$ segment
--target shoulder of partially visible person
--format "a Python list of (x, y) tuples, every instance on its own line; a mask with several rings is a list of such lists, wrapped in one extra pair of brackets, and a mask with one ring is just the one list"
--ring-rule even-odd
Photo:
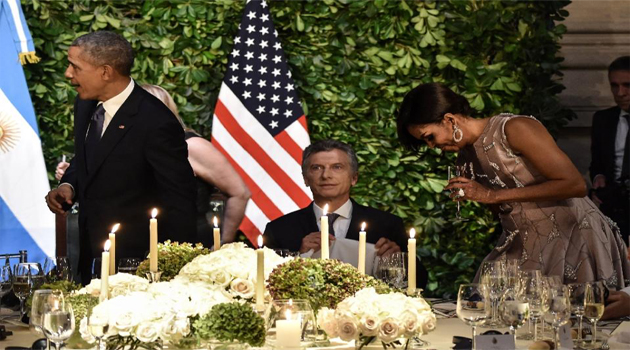
[(595, 127), (600, 126), (598, 125), (605, 124), (608, 120), (608, 118), (613, 118), (619, 115), (620, 111), (619, 107), (614, 106), (616, 107), (611, 107), (606, 109), (600, 110), (595, 112), (592, 119), (592, 126)]

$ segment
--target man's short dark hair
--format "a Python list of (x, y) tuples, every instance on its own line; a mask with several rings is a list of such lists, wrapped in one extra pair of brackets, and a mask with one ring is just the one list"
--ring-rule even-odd
[(608, 69), (608, 73), (610, 73), (614, 71), (630, 71), (630, 56), (621, 56), (616, 59), (609, 65)]
[(348, 155), (350, 162), (351, 168), (354, 174), (358, 174), (358, 160), (355, 151), (349, 145), (342, 142), (335, 140), (329, 140), (321, 140), (314, 143), (305, 148), (303, 152), (302, 169), (303, 174), (305, 174), (307, 170), (308, 166), (308, 160), (313, 154), (321, 152), (326, 152), (331, 151), (336, 149), (340, 150), (344, 152)]
[(134, 54), (130, 43), (123, 37), (116, 33), (108, 31), (97, 31), (81, 36), (74, 40), (71, 46), (79, 47), (83, 50), (83, 54), (87, 55), (86, 60), (95, 65), (99, 66), (104, 65), (108, 65), (112, 67), (120, 74), (125, 76), (129, 76), (134, 62)]

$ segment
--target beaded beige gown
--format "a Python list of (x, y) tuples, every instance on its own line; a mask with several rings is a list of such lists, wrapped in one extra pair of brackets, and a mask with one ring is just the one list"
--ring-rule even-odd
[[(565, 283), (605, 280), (609, 287), (624, 288), (630, 281), (630, 263), (627, 258), (627, 249), (619, 234), (619, 229), (610, 219), (603, 215), (588, 197), (555, 201), (502, 203), (498, 209), (503, 231), (496, 246), (484, 260), (509, 259), (520, 259), (521, 269), (540, 269), (546, 275), (554, 275), (563, 276)], [(532, 117), (507, 114), (501, 114), (491, 118), (477, 141), (471, 146), (460, 151), (457, 165), (465, 165), (465, 176), (493, 189), (524, 187), (547, 181), (528, 160), (521, 157), (511, 150), (505, 135), (505, 123), (513, 118), (522, 117), (536, 119)]]

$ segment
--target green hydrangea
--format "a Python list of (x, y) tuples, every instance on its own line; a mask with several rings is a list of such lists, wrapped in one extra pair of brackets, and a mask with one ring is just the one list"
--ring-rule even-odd
[[(179, 243), (168, 240), (163, 243), (158, 243), (158, 270), (162, 272), (160, 279), (162, 281), (168, 281), (174, 278), (179, 272), (181, 268), (198, 256), (208, 254), (212, 252), (200, 243), (193, 245), (189, 243)], [(149, 260), (145, 259), (139, 266), (135, 274), (146, 279), (146, 273), (149, 272)]]
[(316, 313), (321, 307), (335, 308), (339, 302), (366, 287), (374, 287), (378, 293), (389, 293), (390, 289), (385, 283), (370, 276), (361, 273), (351, 265), (337, 260), (327, 259), (311, 259), (297, 258), (277, 266), (271, 273), (268, 280), (268, 289), (273, 299), (307, 299)]
[(215, 305), (208, 314), (201, 317), (193, 322), (193, 330), (201, 339), (208, 340), (217, 340), (221, 342), (237, 342), (246, 343), (253, 347), (259, 347), (263, 345), (265, 340), (266, 331), (263, 318), (256, 313), (250, 304), (242, 304), (237, 301), (232, 303), (224, 303)]

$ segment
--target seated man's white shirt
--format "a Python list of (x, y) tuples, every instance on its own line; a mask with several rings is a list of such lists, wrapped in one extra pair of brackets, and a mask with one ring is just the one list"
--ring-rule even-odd
[[(351, 220), (352, 214), (352, 203), (349, 199), (340, 207), (333, 212), (340, 215), (334, 222), (333, 225), (334, 232), (336, 238), (345, 238), (347, 234)], [(316, 220), (319, 229), (321, 232), (321, 217), (323, 214), (323, 208), (320, 208), (317, 204), (313, 203), (313, 207)]]

